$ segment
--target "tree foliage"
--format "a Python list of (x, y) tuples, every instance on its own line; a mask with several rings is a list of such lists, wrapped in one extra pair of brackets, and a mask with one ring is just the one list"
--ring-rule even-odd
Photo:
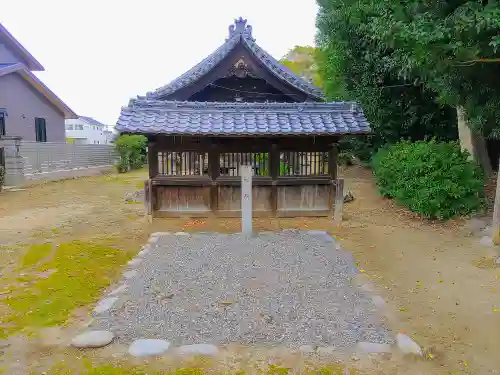
[(281, 64), (287, 67), (295, 73), (304, 78), (310, 81), (315, 85), (319, 87), (323, 86), (322, 76), (319, 74), (317, 61), (319, 52), (317, 48), (309, 46), (296, 46), (288, 52), (280, 61)]
[(133, 169), (138, 169), (142, 167), (146, 160), (147, 138), (141, 135), (120, 135), (115, 142), (115, 148), (120, 158), (119, 162), (116, 167), (119, 173), (123, 173)]
[(401, 74), (393, 68), (393, 61), (389, 62), (392, 50), (373, 36), (374, 30), (368, 26), (377, 20), (376, 11), (380, 9), (379, 3), (374, 0), (360, 2), (353, 0), (318, 0), (320, 7), (317, 23), (318, 31), (317, 41), (321, 51), (318, 60), (320, 73), (324, 80), (324, 91), (330, 100), (355, 100), (360, 103), (373, 129), (373, 136), (359, 139), (347, 138), (343, 146), (357, 151), (360, 157), (366, 159), (377, 149), (384, 144), (397, 142), (401, 139), (420, 140), (433, 137), (439, 140), (453, 140), (457, 138), (456, 117), (455, 109), (443, 103), (438, 102), (438, 95), (424, 85), (421, 79), (416, 79), (412, 76)]
[[(458, 0), (451, 1), (391, 0), (318, 0), (320, 7), (318, 18), (318, 42), (325, 57), (320, 64), (320, 69), (325, 81), (325, 91), (332, 98), (350, 97), (360, 101), (375, 128), (375, 137), (379, 134), (385, 142), (390, 137), (406, 136), (420, 138), (431, 131), (438, 137), (451, 139), (456, 135), (451, 128), (453, 118), (449, 107), (463, 106), (468, 114), (470, 125), (487, 136), (500, 138), (500, 79), (498, 57), (500, 42), (500, 8), (495, 0), (472, 1)], [(379, 126), (399, 130), (398, 124), (403, 124), (403, 131), (388, 133)]]

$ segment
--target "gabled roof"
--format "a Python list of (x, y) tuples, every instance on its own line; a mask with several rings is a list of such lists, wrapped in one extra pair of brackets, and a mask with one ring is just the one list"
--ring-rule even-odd
[(97, 125), (95, 126), (105, 127), (106, 125), (90, 117), (84, 116), (79, 116), (78, 118), (86, 122), (91, 125)]
[(365, 134), (370, 132), (370, 127), (361, 109), (354, 102), (315, 103), (317, 102), (287, 103), (256, 103), (188, 102), (132, 99), (128, 107), (123, 108), (116, 127), (117, 131), (122, 132), (148, 134), (238, 136), (251, 135), (255, 136), (262, 135), (326, 135)]
[(257, 45), (252, 35), (252, 27), (246, 23), (248, 22), (240, 17), (234, 24), (229, 27), (229, 36), (225, 43), (218, 48), (211, 54), (191, 69), (173, 81), (166, 85), (159, 88), (152, 92), (147, 93), (147, 99), (159, 99), (165, 95), (169, 95), (195, 82), (208, 73), (214, 68), (233, 50), (239, 45), (242, 44), (273, 74), (279, 79), (283, 81), (308, 95), (316, 99), (323, 99), (323, 94), (321, 90), (296, 74), (286, 67), (282, 65), (273, 57), (263, 49)]
[(20, 75), (23, 78), (52, 104), (61, 111), (64, 115), (66, 119), (78, 117), (74, 111), (72, 110), (35, 75), (25, 66), (21, 63), (17, 63), (2, 67), (0, 67), (0, 77), (11, 73), (15, 73)]
[(21, 43), (14, 38), (4, 26), (0, 22), (0, 41), (4, 40), (9, 49), (21, 57), (25, 61), (23, 61), (28, 69), (32, 71), (44, 71), (44, 67), (23, 47)]

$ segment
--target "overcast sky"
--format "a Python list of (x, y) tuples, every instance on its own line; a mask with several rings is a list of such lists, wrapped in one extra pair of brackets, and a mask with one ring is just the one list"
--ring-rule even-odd
[(258, 44), (278, 59), (296, 45), (314, 45), (316, 7), (315, 0), (291, 1), (287, 0), (118, 0), (13, 0), (1, 2), (0, 21), (45, 68), (45, 72), (36, 73), (61, 99), (80, 115), (91, 116), (108, 124), (115, 124), (121, 107), (127, 104), (130, 97), (141, 95), (167, 83), (187, 70), (216, 49), (226, 38), (229, 25), (239, 16), (247, 18)]

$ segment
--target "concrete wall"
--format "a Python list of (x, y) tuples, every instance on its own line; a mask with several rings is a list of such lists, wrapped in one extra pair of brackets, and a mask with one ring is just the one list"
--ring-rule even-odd
[[(6, 151), (6, 186), (19, 186), (36, 181), (47, 181), (73, 177), (88, 176), (112, 170), (113, 166), (117, 160), (113, 145), (84, 145), (61, 143), (45, 143), (15, 140), (10, 138), (0, 139), (0, 147), (4, 147)], [(15, 147), (17, 141), (19, 150), (16, 154)]]
[(26, 141), (36, 141), (35, 124), (35, 117), (45, 118), (46, 124), (47, 142), (65, 142), (65, 131), (64, 114), (60, 112), (44, 97), (33, 88), (18, 73), (13, 73), (0, 77), (0, 108), (6, 108), (7, 112), (6, 123), (6, 136), (20, 136)]
[(5, 186), (18, 186), (23, 184), (24, 180), (23, 159), (20, 154), (20, 149), (21, 139), (18, 137), (2, 137), (0, 140), (0, 148), (3, 148), (4, 152), (5, 162)]

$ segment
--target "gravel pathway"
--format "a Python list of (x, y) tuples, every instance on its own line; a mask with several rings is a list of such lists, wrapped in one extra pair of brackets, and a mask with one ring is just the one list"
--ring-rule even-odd
[(119, 299), (110, 310), (98, 314), (91, 328), (109, 330), (115, 333), (119, 341), (127, 343), (139, 338), (159, 338), (168, 340), (174, 345), (209, 343), (220, 345), (231, 343), (284, 345), (290, 347), (305, 345), (329, 346), (340, 349), (350, 347), (361, 341), (392, 343), (390, 335), (378, 322), (370, 295), (349, 281), (357, 272), (351, 255), (343, 250), (337, 250), (333, 239), (324, 233), (312, 231), (284, 231), (277, 233), (262, 233), (249, 237), (242, 234), (201, 233), (192, 235), (161, 235), (157, 242), (149, 245), (151, 250), (137, 268), (137, 274), (126, 281), (129, 286), (119, 295)]

